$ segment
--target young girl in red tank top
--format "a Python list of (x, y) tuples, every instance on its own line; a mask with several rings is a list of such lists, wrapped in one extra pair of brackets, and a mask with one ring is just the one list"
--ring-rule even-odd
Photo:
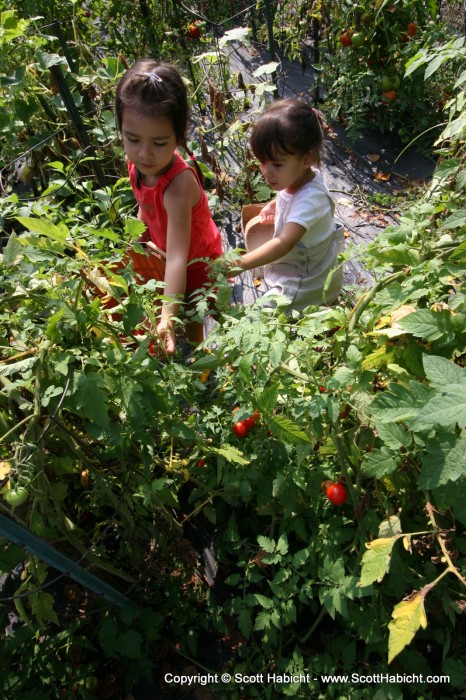
[[(187, 300), (192, 293), (209, 283), (209, 262), (223, 254), (220, 234), (212, 218), (205, 193), (195, 170), (183, 160), (176, 150), (178, 146), (186, 147), (186, 134), (189, 111), (186, 89), (179, 73), (173, 66), (148, 59), (137, 61), (124, 75), (117, 88), (115, 106), (117, 126), (122, 136), (131, 185), (139, 206), (138, 218), (146, 224), (149, 241), (148, 245), (165, 259), (164, 294), (168, 299), (162, 305), (156, 331), (168, 354), (173, 354), (176, 342), (173, 318), (178, 316), (180, 302)], [(196, 344), (203, 339), (203, 327), (201, 323), (192, 322), (185, 326), (190, 343)], [(189, 264), (193, 259), (204, 259)]]

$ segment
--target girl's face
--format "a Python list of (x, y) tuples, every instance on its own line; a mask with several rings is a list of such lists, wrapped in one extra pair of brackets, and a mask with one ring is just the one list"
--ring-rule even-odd
[(259, 161), (261, 172), (263, 177), (272, 189), (276, 191), (285, 190), (291, 194), (295, 193), (299, 188), (313, 177), (313, 172), (311, 168), (312, 163), (312, 159), (309, 154), (303, 155), (282, 153), (277, 155), (276, 160), (269, 160)]
[(151, 186), (172, 164), (177, 141), (171, 120), (166, 116), (152, 117), (141, 116), (136, 110), (126, 109), (123, 114), (122, 129), (123, 144), (126, 156), (133, 163), (142, 174), (144, 184)]

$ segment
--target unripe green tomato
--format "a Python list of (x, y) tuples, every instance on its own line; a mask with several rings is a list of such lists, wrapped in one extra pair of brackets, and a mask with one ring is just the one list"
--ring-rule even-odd
[(384, 75), (381, 80), (380, 86), (382, 91), (384, 92), (390, 90), (392, 87), (392, 80), (389, 75)]
[(391, 85), (392, 89), (397, 90), (400, 86), (401, 82), (399, 76), (394, 76), (391, 81)]
[(365, 40), (365, 36), (362, 32), (358, 32), (354, 34), (353, 34), (351, 38), (351, 44), (357, 48), (361, 47), (364, 44)]
[(23, 487), (19, 487), (11, 489), (5, 494), (5, 498), (8, 504), (12, 506), (13, 508), (21, 505), (28, 499), (28, 494), (27, 490)]
[(97, 677), (93, 675), (86, 678), (84, 682), (84, 686), (89, 692), (94, 693), (97, 691), (98, 685), (98, 681)]

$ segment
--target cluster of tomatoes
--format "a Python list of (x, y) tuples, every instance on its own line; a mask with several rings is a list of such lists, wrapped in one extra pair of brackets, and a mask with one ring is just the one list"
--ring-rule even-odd
[(188, 36), (192, 39), (197, 39), (201, 37), (205, 30), (206, 26), (206, 22), (201, 20), (196, 20), (188, 25)]
[(408, 42), (411, 38), (415, 36), (417, 32), (417, 27), (413, 22), (409, 22), (406, 27), (406, 31), (404, 33), (403, 32), (401, 37), (403, 42)]
[[(349, 46), (353, 43), (353, 37), (355, 33), (352, 29), (348, 29), (341, 35), (340, 40), (341, 45), (345, 47), (345, 48)], [(359, 36), (364, 36), (358, 32)]]
[[(239, 421), (234, 422), (233, 427), (233, 431), (237, 437), (243, 438), (247, 436), (250, 430), (255, 427), (260, 420), (260, 412), (256, 409), (253, 414), (250, 414), (245, 420)], [(234, 410), (235, 413), (239, 408), (237, 406)]]
[(333, 505), (339, 506), (343, 505), (346, 501), (348, 496), (347, 491), (344, 485), (341, 481), (335, 482), (328, 480), (324, 480), (321, 485), (321, 490), (326, 496)]
[[(366, 38), (364, 32), (348, 29), (343, 32), (340, 37), (340, 42), (344, 48), (351, 46), (358, 48), (364, 45)], [(401, 35), (402, 42), (407, 42), (417, 34), (417, 26), (411, 20), (406, 26), (405, 30)]]
[(365, 35), (361, 32), (356, 32), (351, 29), (344, 31), (340, 38), (341, 44), (345, 47), (354, 46), (358, 48), (363, 45), (365, 39)]

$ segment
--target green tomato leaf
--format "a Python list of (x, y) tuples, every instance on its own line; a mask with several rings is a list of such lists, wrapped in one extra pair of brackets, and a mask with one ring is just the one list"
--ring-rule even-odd
[(247, 638), (249, 638), (251, 634), (252, 630), (252, 620), (250, 612), (247, 608), (243, 608), (240, 612), (238, 616), (238, 626), (243, 635)]
[(219, 47), (222, 48), (228, 43), (237, 41), (244, 44), (249, 47), (250, 43), (250, 39), (249, 36), (252, 30), (248, 27), (239, 27), (234, 29), (226, 31), (224, 35), (220, 38), (219, 43)]
[(70, 237), (70, 233), (67, 227), (63, 224), (57, 226), (50, 221), (45, 219), (41, 219), (30, 217), (16, 217), (18, 221), (30, 231), (50, 238), (59, 242), (64, 243)]
[(392, 549), (399, 536), (395, 536), (388, 538), (378, 538), (366, 544), (367, 551), (363, 555), (361, 564), (362, 566), (360, 579), (358, 585), (361, 587), (368, 586), (376, 581), (380, 582), (389, 570)]
[(32, 609), (39, 622), (52, 622), (57, 625), (60, 625), (57, 615), (53, 609), (54, 597), (50, 594), (45, 592), (41, 592), (38, 594), (31, 594), (29, 597), (29, 601)]
[(210, 451), (218, 454), (225, 458), (229, 463), (244, 465), (249, 464), (249, 460), (245, 458), (242, 452), (234, 446), (225, 444), (218, 448), (210, 448)]
[(407, 387), (400, 384), (391, 384), (389, 390), (381, 393), (373, 400), (369, 407), (370, 412), (377, 422), (388, 423), (396, 422), (411, 419), (416, 417), (419, 411), (433, 394), (433, 390), (417, 382), (410, 382)]
[(109, 426), (109, 419), (106, 400), (106, 395), (103, 390), (105, 385), (102, 377), (95, 372), (86, 373), (83, 371), (75, 374), (76, 390), (71, 399), (72, 402), (81, 415), (86, 417), (100, 426), (105, 428)]
[(271, 623), (271, 617), (270, 613), (260, 612), (256, 617), (254, 627), (254, 631), (259, 631), (264, 630), (269, 628)]
[(2, 254), (3, 262), (7, 268), (13, 266), (18, 260), (22, 254), (22, 247), (18, 241), (17, 234), (13, 231), (9, 236), (7, 245), (3, 249)]
[(266, 609), (270, 609), (274, 607), (274, 603), (273, 599), (267, 598), (266, 596), (259, 594), (254, 594), (254, 597), (257, 603), (262, 607)]
[(458, 228), (462, 227), (466, 225), (466, 209), (459, 209), (446, 218), (441, 227), (441, 229), (451, 229)]
[(383, 446), (380, 450), (377, 448), (367, 455), (364, 459), (361, 466), (362, 471), (366, 476), (380, 478), (392, 473), (397, 469), (398, 465), (397, 461), (392, 456), (390, 452)]
[(443, 337), (446, 334), (454, 332), (456, 328), (455, 316), (448, 310), (432, 311), (428, 309), (421, 309), (404, 317), (398, 321), (399, 326), (407, 332), (416, 337), (421, 338), (427, 341), (433, 341)]
[(424, 355), (423, 360), (424, 371), (429, 382), (433, 386), (440, 389), (447, 384), (453, 384), (457, 383), (466, 385), (466, 370), (445, 357)]
[(420, 430), (427, 429), (435, 425), (448, 426), (453, 426), (456, 424), (461, 428), (466, 427), (466, 391), (464, 385), (451, 384), (447, 384), (421, 409), (416, 419), (410, 426), (415, 430)]
[(268, 426), (273, 435), (287, 444), (295, 444), (310, 443), (312, 442), (310, 438), (303, 430), (287, 417), (280, 415), (275, 415), (272, 417), (268, 418)]
[(386, 447), (392, 450), (399, 450), (400, 447), (410, 445), (412, 440), (411, 434), (405, 430), (403, 426), (396, 423), (376, 423), (376, 427), (378, 436), (383, 442)]
[(466, 474), (466, 435), (463, 433), (458, 440), (452, 433), (445, 433), (428, 443), (427, 450), (427, 454), (423, 457), (421, 472), (419, 478), (419, 488), (426, 489), (432, 489), (447, 483), (449, 481), (456, 481)]

